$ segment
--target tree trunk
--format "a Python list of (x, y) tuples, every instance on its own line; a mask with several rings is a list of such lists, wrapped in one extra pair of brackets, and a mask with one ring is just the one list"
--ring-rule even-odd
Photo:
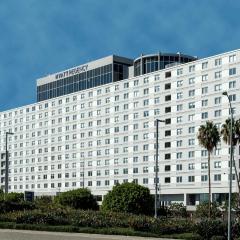
[(209, 189), (208, 204), (208, 216), (210, 220), (211, 217), (211, 182), (210, 171), (211, 173), (210, 168), (210, 151), (208, 151), (208, 177)]

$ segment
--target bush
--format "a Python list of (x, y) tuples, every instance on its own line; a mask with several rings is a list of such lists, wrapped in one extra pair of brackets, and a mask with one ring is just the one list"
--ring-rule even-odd
[(105, 196), (103, 201), (102, 203), (101, 210), (106, 211), (121, 212), (139, 214), (144, 214), (149, 215), (153, 213), (153, 198), (150, 194), (150, 193), (149, 189), (140, 185), (133, 183), (122, 183), (124, 184), (114, 186), (112, 190)]
[(64, 206), (67, 206), (76, 209), (83, 209), (87, 210), (88, 209), (96, 210), (98, 209), (98, 205), (96, 200), (88, 189), (84, 188), (79, 188), (81, 189), (72, 190), (65, 192), (61, 193), (57, 196), (55, 198), (55, 202), (60, 204)]
[(11, 192), (5, 195), (5, 199), (8, 203), (9, 202), (19, 203), (24, 201), (24, 195), (23, 193)]
[(196, 224), (195, 229), (196, 233), (203, 237), (203, 239), (207, 239), (206, 240), (210, 239), (214, 236), (224, 236), (225, 238), (227, 231), (227, 225), (221, 221), (217, 220), (210, 220), (206, 219)]
[[(200, 204), (199, 204), (196, 209), (195, 216), (202, 219), (207, 218), (209, 213), (208, 212), (208, 202), (204, 202)], [(212, 203), (211, 206), (211, 218), (213, 219), (220, 218), (222, 214), (217, 204), (216, 203)]]
[(168, 206), (169, 214), (174, 217), (186, 217), (187, 215), (187, 211), (186, 206), (183, 205), (183, 203), (172, 203), (169, 207)]
[(210, 239), (213, 240), (224, 240), (227, 239), (223, 236), (214, 236)]

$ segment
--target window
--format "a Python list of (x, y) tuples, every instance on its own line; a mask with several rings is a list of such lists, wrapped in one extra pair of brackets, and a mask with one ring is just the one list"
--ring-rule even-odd
[(195, 152), (193, 151), (189, 151), (188, 153), (188, 157), (191, 158), (195, 157)]
[(189, 116), (188, 114), (188, 121), (194, 121), (194, 117), (195, 115), (194, 114), (190, 114)]
[(182, 121), (182, 116), (178, 116), (177, 119), (177, 123), (181, 123)]
[(214, 164), (214, 168), (221, 168), (221, 161), (215, 161)]
[(229, 99), (232, 103), (232, 101), (236, 101), (236, 94), (232, 94), (230, 96), (229, 94)]
[(202, 69), (206, 69), (208, 66), (208, 62), (203, 62), (202, 65)]
[(208, 99), (204, 99), (203, 101), (202, 99), (202, 107), (204, 107), (208, 105)]
[(169, 165), (165, 165), (165, 172), (171, 171), (171, 166)]
[(208, 163), (204, 162), (205, 163), (201, 163), (201, 169), (208, 169)]
[(189, 90), (189, 97), (195, 96), (195, 90)]
[(171, 101), (171, 95), (166, 95), (165, 97), (165, 101)]
[(236, 86), (236, 81), (230, 81), (229, 84), (229, 89), (235, 88)]
[(195, 127), (189, 127), (188, 130), (189, 133), (195, 133)]
[(178, 176), (176, 179), (177, 184), (178, 183), (182, 183), (182, 176)]
[(221, 86), (223, 85), (220, 84), (218, 84), (214, 86), (214, 90), (217, 91), (221, 91)]
[(216, 97), (214, 100), (215, 105), (221, 104), (221, 97)]
[(160, 90), (160, 86), (155, 86), (154, 90), (155, 92), (159, 92)]
[(218, 66), (222, 64), (222, 59), (220, 58), (216, 59), (215, 60), (215, 66)]
[(182, 164), (177, 164), (176, 167), (177, 172), (178, 171), (182, 171)]
[(183, 80), (178, 80), (177, 83), (177, 87), (181, 87), (183, 84)]
[(216, 72), (215, 73), (215, 79), (217, 79), (221, 78), (222, 74), (222, 72), (220, 71)]
[(189, 139), (188, 142), (189, 146), (191, 146), (195, 144), (195, 139)]
[(190, 85), (195, 83), (195, 78), (193, 77), (191, 78), (189, 78), (189, 83)]
[(171, 112), (171, 107), (165, 107), (165, 113), (167, 113)]
[(139, 82), (139, 80), (134, 80), (134, 86), (138, 86)]
[(214, 181), (221, 181), (221, 174), (215, 174), (214, 177)]
[(183, 97), (183, 93), (182, 92), (178, 92), (177, 95), (177, 99), (181, 99)]
[(182, 145), (182, 140), (177, 140), (177, 147), (181, 147)]
[(230, 68), (229, 71), (229, 76), (237, 74), (236, 73), (236, 68)]
[(170, 183), (171, 181), (170, 177), (165, 177), (165, 183)]
[(160, 80), (160, 75), (155, 75), (154, 78), (155, 82), (156, 81)]
[(208, 181), (208, 176), (206, 175), (201, 175), (201, 182), (205, 182)]
[(189, 108), (190, 109), (196, 108), (195, 107), (195, 102), (191, 102), (188, 104)]
[(206, 75), (202, 75), (202, 81), (207, 81), (208, 79), (208, 74), (204, 74)]
[(208, 118), (208, 112), (203, 112), (202, 115), (202, 119), (204, 119)]
[(177, 159), (181, 159), (183, 154), (181, 153), (183, 152), (177, 152), (176, 157)]
[(181, 69), (177, 69), (177, 75), (182, 75), (183, 73), (183, 68), (179, 68)]
[(221, 115), (221, 110), (215, 110), (214, 113), (215, 118), (216, 117), (220, 117)]
[(188, 170), (194, 170), (195, 168), (195, 164), (193, 163), (189, 163), (188, 166)]
[(167, 78), (171, 77), (171, 71), (165, 73), (165, 78)]
[(179, 104), (178, 106), (177, 104), (177, 111), (182, 111), (183, 109), (183, 104)]
[(236, 55), (234, 54), (235, 55), (230, 55), (229, 58), (229, 63), (235, 62), (236, 60)]
[(202, 90), (202, 94), (207, 94), (208, 92), (208, 87), (203, 87)]
[(202, 150), (201, 152), (201, 156), (204, 157), (208, 156), (207, 155), (207, 150)]
[(171, 83), (166, 83), (165, 86), (165, 90), (167, 90), (171, 89)]
[(194, 72), (195, 70), (195, 65), (191, 65), (190, 67), (189, 65), (189, 72)]
[(177, 131), (177, 135), (181, 135), (182, 133), (182, 128), (178, 128)]
[[(171, 159), (171, 154), (170, 153), (166, 153), (164, 158), (167, 159), (165, 160)], [(144, 162), (144, 159), (143, 160)]]
[(188, 182), (195, 182), (195, 176), (188, 176)]

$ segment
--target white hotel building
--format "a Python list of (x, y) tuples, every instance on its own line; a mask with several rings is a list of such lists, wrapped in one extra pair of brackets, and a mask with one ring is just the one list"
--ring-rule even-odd
[[(54, 195), (58, 192), (66, 191), (75, 188), (88, 187), (99, 201), (115, 184), (134, 181), (149, 188), (154, 195), (155, 184), (155, 136), (156, 128), (154, 124), (156, 119), (166, 120), (159, 126), (159, 176), (161, 201), (169, 202), (174, 201), (182, 202), (187, 205), (194, 205), (206, 198), (208, 191), (207, 166), (207, 151), (199, 146), (197, 138), (198, 127), (208, 120), (212, 120), (220, 127), (229, 116), (229, 109), (227, 97), (222, 95), (222, 91), (227, 91), (231, 98), (235, 117), (240, 118), (240, 49), (199, 60), (193, 57), (180, 54), (164, 54), (142, 55), (139, 59), (133, 60), (116, 56), (110, 56), (58, 73), (47, 76), (37, 80), (37, 102), (33, 104), (0, 112), (0, 139), (1, 163), (0, 167), (1, 187), (5, 186), (5, 133), (10, 131), (15, 134), (8, 137), (9, 165), (9, 191), (23, 192), (28, 191), (34, 191), (36, 195)], [(223, 201), (228, 190), (229, 168), (229, 153), (228, 146), (221, 142), (212, 156), (211, 167), (212, 191), (214, 200)], [(239, 170), (239, 150), (237, 147), (235, 157), (237, 168)], [(236, 191), (236, 183), (234, 179), (232, 188)]]

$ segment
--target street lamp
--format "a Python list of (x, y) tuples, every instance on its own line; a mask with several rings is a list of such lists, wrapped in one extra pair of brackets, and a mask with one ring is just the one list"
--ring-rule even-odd
[(8, 185), (9, 179), (9, 166), (8, 151), (8, 135), (12, 135), (15, 133), (10, 132), (6, 132), (5, 136), (6, 138), (6, 142), (5, 151), (6, 149), (5, 156), (6, 154), (5, 161), (5, 196), (8, 192), (8, 187), (9, 183)]
[(233, 131), (233, 114), (231, 102), (229, 96), (227, 92), (226, 91), (222, 93), (222, 95), (227, 96), (229, 103), (231, 117), (230, 128), (231, 128), (230, 135), (230, 169), (229, 179), (230, 177), (229, 184), (229, 191), (228, 208), (228, 240), (231, 240), (231, 204), (232, 186), (232, 170), (233, 160), (232, 162), (233, 154), (233, 143), (232, 139)]
[[(158, 203), (157, 199), (158, 185), (158, 158), (159, 155), (158, 150), (158, 134), (159, 136), (158, 128), (158, 124), (161, 122), (165, 122), (164, 120), (156, 119), (156, 153), (155, 170), (155, 213), (154, 217), (157, 218), (157, 201)], [(160, 194), (159, 197), (160, 199)]]

